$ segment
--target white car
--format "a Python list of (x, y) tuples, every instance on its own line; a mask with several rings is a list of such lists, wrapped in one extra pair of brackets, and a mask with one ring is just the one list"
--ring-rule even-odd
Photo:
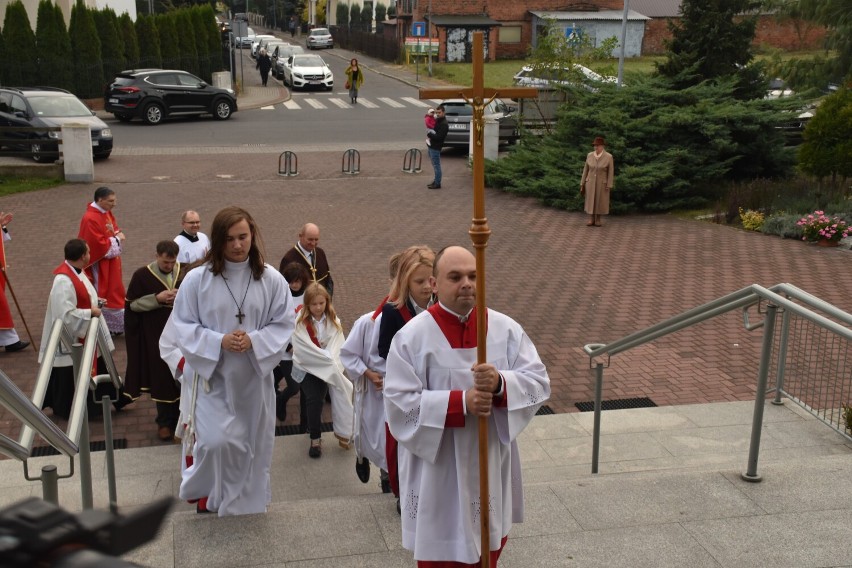
[(256, 35), (252, 27), (247, 27), (247, 31), (245, 36), (234, 36), (234, 46), (238, 48), (250, 48), (254, 39)]
[(514, 76), (513, 81), (516, 85), (524, 87), (537, 87), (566, 86), (580, 84), (589, 90), (594, 90), (593, 83), (617, 83), (617, 77), (603, 76), (580, 64), (574, 64), (571, 68), (535, 69), (531, 66), (525, 66)]
[(255, 35), (251, 44), (251, 57), (256, 58), (259, 48), (262, 47), (264, 42), (261, 40), (272, 40), (277, 38), (273, 35), (263, 34)]
[(333, 89), (334, 81), (332, 71), (320, 56), (315, 54), (294, 54), (289, 57), (283, 68), (283, 79), (284, 84), (294, 89), (312, 87), (320, 87), (329, 91)]

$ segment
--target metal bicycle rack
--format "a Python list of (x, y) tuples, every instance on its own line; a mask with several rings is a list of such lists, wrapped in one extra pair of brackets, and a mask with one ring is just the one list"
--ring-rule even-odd
[(357, 150), (350, 148), (345, 151), (342, 158), (342, 173), (353, 175), (356, 175), (360, 173), (360, 154)]
[(298, 159), (295, 153), (291, 151), (285, 151), (279, 155), (278, 172), (278, 176), (292, 177), (298, 175)]
[(422, 151), (416, 148), (411, 148), (405, 153), (402, 171), (406, 173), (419, 173), (422, 168)]

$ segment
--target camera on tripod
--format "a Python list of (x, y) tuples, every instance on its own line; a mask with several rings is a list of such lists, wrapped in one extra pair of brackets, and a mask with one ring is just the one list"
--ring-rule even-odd
[(68, 512), (56, 505), (32, 496), (0, 511), (0, 568), (34, 568), (38, 567), (61, 568), (117, 568), (139, 566), (122, 560), (118, 557), (131, 550), (154, 539), (173, 502), (173, 498), (165, 498), (144, 506), (125, 516), (116, 515), (108, 511), (86, 510), (76, 515)]

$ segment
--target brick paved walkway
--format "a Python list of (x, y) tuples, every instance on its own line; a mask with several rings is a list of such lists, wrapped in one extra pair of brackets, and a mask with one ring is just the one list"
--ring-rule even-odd
[[(318, 222), (336, 281), (335, 304), (347, 330), (358, 315), (372, 309), (386, 292), (386, 259), (394, 252), (416, 242), (438, 248), (451, 243), (469, 244), (471, 176), (464, 156), (445, 156), (444, 189), (428, 191), (429, 165), (419, 176), (401, 173), (403, 152), (362, 151), (360, 176), (340, 174), (340, 152), (314, 152), (299, 156), (299, 177), (279, 178), (276, 154), (231, 154), (215, 148), (210, 154), (153, 156), (124, 154), (96, 164), (96, 185), (74, 185), (0, 198), (0, 210), (14, 211), (13, 240), (7, 247), (10, 277), (34, 336), (40, 340), (45, 300), (66, 239), (76, 236), (79, 219), (96, 186), (107, 184), (118, 192), (116, 215), (128, 237), (124, 263), (125, 281), (134, 269), (152, 260), (155, 243), (180, 231), (179, 213), (186, 208), (199, 209), (205, 228), (220, 207), (234, 203), (248, 208), (261, 224), (269, 261), (276, 266), (304, 221)], [(603, 228), (586, 228), (584, 215), (543, 208), (534, 200), (488, 191), (486, 212), (493, 232), (488, 249), (488, 300), (491, 307), (507, 312), (523, 323), (547, 363), (553, 383), (551, 406), (556, 412), (575, 412), (574, 403), (592, 399), (591, 373), (581, 346), (591, 342), (608, 342), (750, 284), (792, 283), (850, 312), (852, 299), (840, 282), (852, 282), (852, 251), (820, 248), (807, 244), (664, 215), (606, 218)], [(754, 390), (760, 333), (744, 331), (739, 313), (733, 313), (614, 358), (606, 376), (605, 399), (647, 396), (660, 405), (752, 399)], [(157, 444), (153, 404), (144, 399), (115, 416), (115, 437), (128, 439), (130, 447)], [(36, 352), (0, 353), (0, 368), (30, 394), (36, 370)], [(18, 422), (6, 414), (0, 415), (0, 432), (16, 438)], [(124, 370), (124, 341), (118, 338), (116, 360)], [(100, 423), (93, 423), (93, 440), (100, 437)]]

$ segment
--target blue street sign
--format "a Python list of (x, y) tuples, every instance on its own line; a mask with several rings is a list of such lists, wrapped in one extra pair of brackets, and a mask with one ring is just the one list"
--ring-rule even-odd
[(412, 22), (412, 37), (426, 37), (426, 22)]

